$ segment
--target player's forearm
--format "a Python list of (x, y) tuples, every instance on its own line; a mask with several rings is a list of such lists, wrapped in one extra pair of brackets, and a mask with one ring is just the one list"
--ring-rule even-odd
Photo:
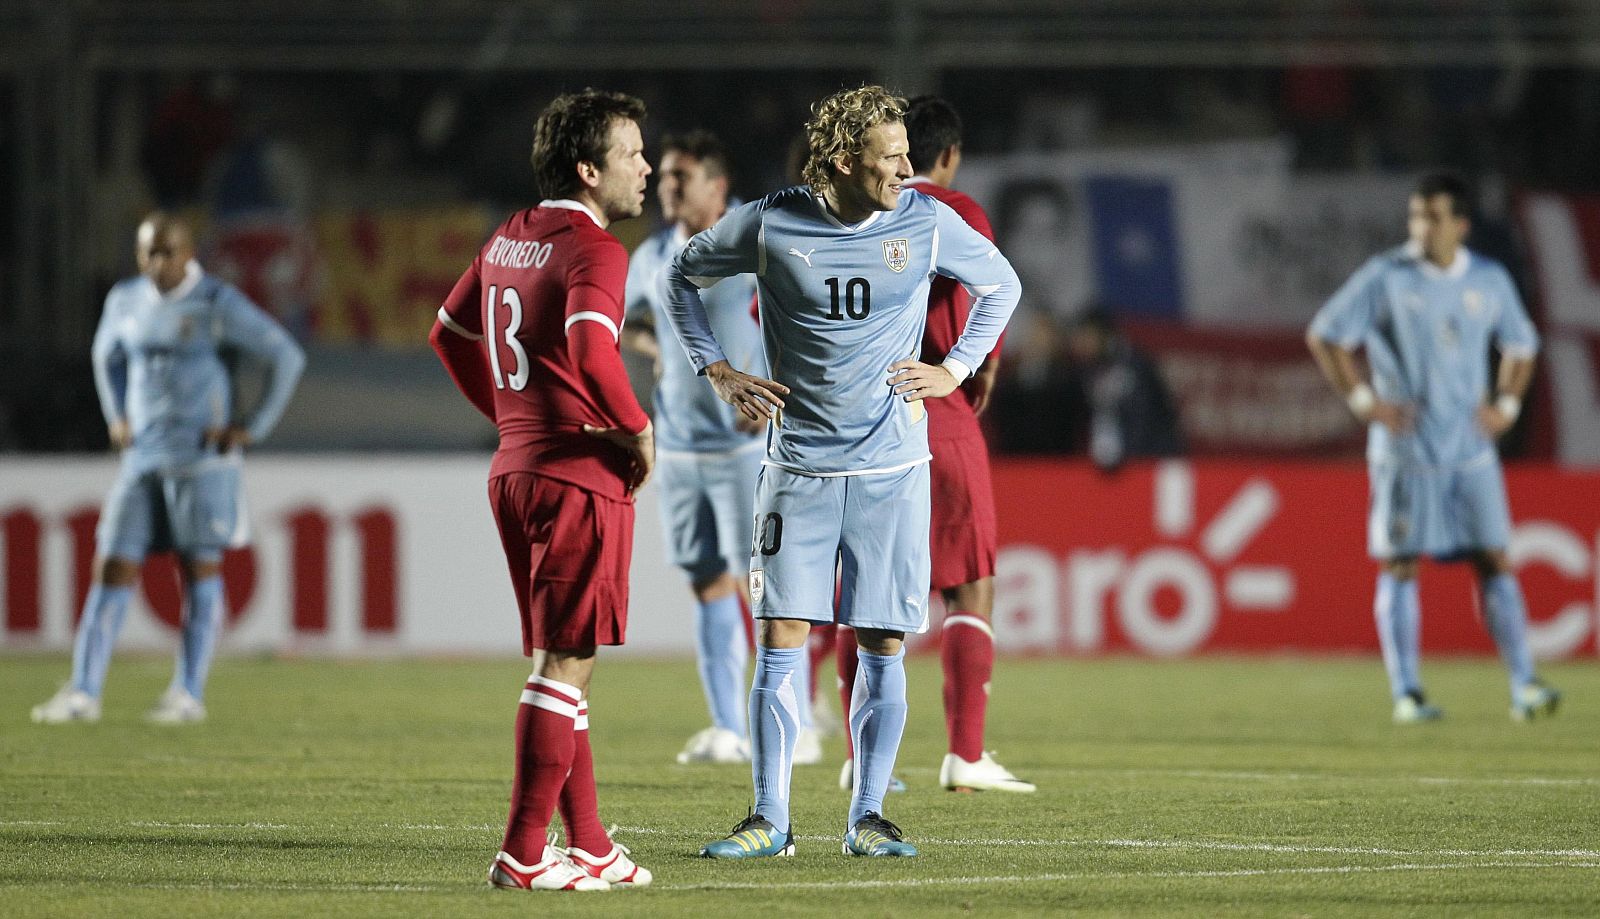
[(126, 415), (123, 407), (126, 403), (126, 364), (109, 354), (102, 354), (97, 350), (92, 359), (96, 391), (105, 421), (109, 426), (125, 420)]
[(1308, 334), (1306, 340), (1308, 348), (1324, 377), (1342, 398), (1348, 398), (1353, 390), (1364, 383), (1351, 351), (1313, 334)]
[(703, 373), (706, 367), (726, 358), (712, 331), (698, 286), (686, 276), (675, 262), (667, 269), (667, 292), (666, 312), (675, 334), (697, 373)]
[(429, 337), (429, 342), (456, 387), (476, 409), (492, 422), (496, 420), (493, 388), (491, 382), (491, 372), (485, 352), (478, 342), (462, 337), (436, 321)]
[(247, 427), (252, 442), (259, 443), (269, 435), (285, 410), (303, 372), (306, 361), (303, 350), (284, 334), (273, 351), (268, 385), (262, 400)]
[(1535, 359), (1531, 357), (1516, 357), (1502, 356), (1497, 379), (1496, 396), (1511, 396), (1519, 400), (1525, 396), (1533, 378), (1535, 366)]
[(1008, 276), (998, 283), (974, 290), (976, 297), (962, 332), (946, 359), (957, 361), (971, 375), (995, 349), (1020, 299), (1021, 288), (1020, 281), (1014, 272), (1008, 272)]
[(606, 416), (629, 434), (639, 434), (650, 422), (634, 395), (616, 341), (610, 338), (609, 332), (597, 322), (577, 322), (567, 331), (567, 350), (573, 366), (577, 368), (589, 393)]
[(636, 326), (630, 324), (621, 329), (619, 342), (622, 348), (651, 360), (659, 360), (661, 352), (660, 344), (653, 328), (646, 326)]

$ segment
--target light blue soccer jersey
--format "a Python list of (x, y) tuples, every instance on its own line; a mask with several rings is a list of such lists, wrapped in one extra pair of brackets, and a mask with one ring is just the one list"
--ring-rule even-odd
[(1509, 274), (1498, 262), (1463, 248), (1448, 271), (1428, 263), (1414, 246), (1407, 245), (1376, 256), (1355, 273), (1316, 315), (1309, 330), (1317, 337), (1345, 348), (1364, 347), (1374, 390), (1379, 399), (1410, 406), (1416, 414), (1414, 431), (1396, 435), (1377, 422), (1370, 426), (1368, 458), (1373, 463), (1450, 468), (1481, 462), (1494, 456), (1494, 443), (1478, 426), (1475, 412), (1488, 396), (1491, 343), (1506, 357), (1533, 357), (1540, 343)]
[(192, 264), (185, 280), (165, 296), (144, 276), (122, 280), (110, 290), (93, 343), (92, 356), (98, 394), (107, 423), (127, 419), (134, 437), (124, 463), (143, 470), (189, 465), (202, 457), (204, 432), (231, 424), (234, 400), (230, 378), (219, 351), (232, 347), (271, 364), (269, 387), (252, 417), (243, 422), (255, 442), (266, 438), (285, 408), (304, 365), (304, 354), (287, 333), (238, 289)]
[[(735, 427), (737, 409), (718, 398), (707, 380), (701, 378), (682, 352), (663, 339), (661, 351), (661, 374), (654, 393), (655, 434), (660, 450), (702, 453), (723, 453), (750, 446), (758, 434), (739, 432)], [(716, 339), (736, 368), (765, 377), (766, 371), (759, 328), (750, 311), (755, 291), (755, 278), (742, 274), (718, 284), (703, 295), (704, 307)], [(676, 225), (650, 236), (630, 256), (626, 295), (627, 318), (632, 322), (648, 314), (659, 337), (666, 340), (670, 326), (666, 311), (665, 269), (689, 239)]]
[(842, 224), (806, 186), (795, 186), (734, 209), (714, 227), (693, 237), (668, 268), (668, 316), (696, 371), (729, 356), (713, 335), (699, 291), (726, 277), (753, 272), (757, 278), (762, 334), (770, 377), (790, 388), (778, 424), (769, 427), (766, 463), (809, 475), (848, 475), (894, 471), (928, 460), (926, 411), (919, 403), (906, 403), (887, 386), (889, 365), (919, 356), (931, 279), (937, 274), (956, 278), (977, 296), (965, 328), (948, 358), (971, 372), (993, 348), (1020, 296), (1020, 282), (1007, 260), (951, 208), (915, 190), (902, 190), (895, 210), (875, 212), (854, 226)]

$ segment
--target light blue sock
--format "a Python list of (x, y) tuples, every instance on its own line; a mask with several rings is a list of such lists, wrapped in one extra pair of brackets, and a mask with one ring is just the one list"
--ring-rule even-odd
[(748, 636), (743, 623), (744, 613), (737, 593), (707, 602), (696, 602), (697, 666), (713, 725), (737, 733), (742, 739), (746, 734), (746, 695), (744, 687), (745, 672), (748, 656)]
[(1485, 622), (1509, 672), (1511, 690), (1514, 698), (1517, 689), (1535, 680), (1533, 659), (1526, 638), (1526, 618), (1524, 600), (1517, 580), (1511, 574), (1499, 574), (1480, 581)]
[(848, 821), (849, 828), (868, 812), (883, 813), (883, 799), (891, 777), (907, 717), (906, 680), (904, 665), (904, 649), (892, 656), (875, 655), (857, 648), (859, 666), (853, 695), (850, 725), (854, 745), (855, 795), (852, 801)]
[(186, 602), (178, 664), (172, 686), (182, 688), (197, 700), (203, 699), (204, 689), (217, 638), (223, 619), (223, 582), (219, 575), (193, 582), (185, 590)]
[(808, 647), (801, 647), (802, 653), (797, 664), (795, 681), (798, 705), (798, 723), (802, 729), (813, 727), (811, 714), (812, 700), (811, 660)]
[(96, 583), (89, 590), (75, 640), (73, 661), (72, 684), (77, 689), (96, 699), (100, 697), (116, 639), (124, 622), (133, 591), (132, 586), (113, 586)]
[(1401, 580), (1384, 571), (1378, 577), (1374, 606), (1374, 611), (1382, 654), (1394, 699), (1399, 700), (1408, 693), (1421, 691), (1418, 669), (1420, 638), (1420, 615), (1417, 578)]
[(771, 822), (779, 833), (788, 833), (790, 824), (789, 802), (792, 761), (799, 721), (799, 697), (804, 695), (800, 667), (806, 656), (806, 648), (787, 649), (769, 648), (757, 646), (754, 679), (749, 699), (749, 717), (756, 812)]

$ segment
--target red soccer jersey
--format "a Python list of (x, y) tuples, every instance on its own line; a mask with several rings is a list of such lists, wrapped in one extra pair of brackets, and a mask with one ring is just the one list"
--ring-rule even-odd
[(622, 449), (583, 432), (583, 425), (635, 431), (643, 427), (645, 416), (629, 392), (620, 417), (613, 417), (568, 352), (567, 332), (575, 323), (592, 321), (609, 330), (614, 342), (623, 322), (623, 299), (628, 260), (625, 248), (576, 202), (549, 202), (513, 214), (495, 231), (446, 300), (440, 312), (459, 331), (484, 338), (493, 378), (495, 417), (501, 440), (489, 470), (491, 478), (511, 471), (532, 472), (614, 498), (627, 500), (629, 462)]
[[(939, 276), (934, 278), (929, 291), (928, 313), (923, 340), (921, 361), (939, 365), (954, 347), (966, 323), (972, 302), (971, 297), (959, 283), (949, 277)], [(981, 435), (981, 430), (965, 389), (958, 388), (946, 398), (924, 400), (930, 416), (929, 436), (934, 439)], [(977, 202), (964, 193), (940, 186), (924, 179), (914, 178), (907, 186), (937, 199), (952, 208), (974, 229), (993, 242), (994, 234), (987, 216)], [(997, 356), (1000, 347), (998, 342), (990, 357)]]

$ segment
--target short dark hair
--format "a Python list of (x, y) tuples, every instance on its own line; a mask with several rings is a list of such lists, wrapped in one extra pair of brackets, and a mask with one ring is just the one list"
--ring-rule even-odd
[(1454, 171), (1440, 170), (1427, 173), (1420, 178), (1413, 192), (1425, 200), (1441, 194), (1450, 196), (1452, 215), (1461, 218), (1471, 217), (1473, 195), (1471, 185), (1463, 175)]
[(950, 103), (938, 96), (924, 95), (914, 98), (909, 102), (904, 121), (909, 147), (909, 155), (914, 171), (924, 172), (935, 165), (940, 154), (948, 148), (962, 143), (963, 126), (959, 115)]
[(621, 118), (641, 123), (646, 114), (644, 102), (632, 96), (589, 88), (580, 93), (564, 94), (552, 101), (541, 113), (536, 122), (530, 161), (534, 170), (537, 190), (545, 198), (568, 197), (581, 184), (575, 169), (582, 161), (602, 165), (608, 149), (612, 124)]
[(705, 166), (707, 175), (713, 178), (730, 175), (726, 147), (714, 133), (704, 129), (695, 129), (681, 133), (669, 133), (663, 137), (660, 145), (662, 154), (677, 152), (697, 160)]

